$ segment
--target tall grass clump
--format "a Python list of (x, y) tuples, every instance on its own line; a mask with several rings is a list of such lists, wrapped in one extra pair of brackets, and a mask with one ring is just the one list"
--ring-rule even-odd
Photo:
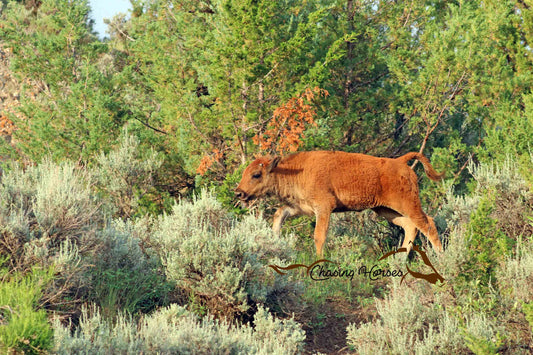
[(43, 290), (51, 280), (53, 276), (53, 268), (46, 270), (35, 268), (25, 276), (17, 274), (8, 275), (6, 269), (0, 270), (0, 277), (2, 281), (0, 289), (0, 353), (21, 353), (38, 354), (49, 350), (52, 345), (52, 329), (47, 319), (46, 310), (38, 308), (38, 303), (43, 294)]
[(174, 305), (160, 309), (150, 315), (142, 317), (138, 323), (134, 322), (131, 317), (122, 315), (113, 322), (108, 321), (100, 315), (98, 309), (93, 307), (90, 312), (85, 308), (79, 325), (74, 332), (56, 320), (54, 324), (54, 354), (105, 354), (114, 353), (129, 354), (150, 353), (173, 354), (296, 354), (302, 352), (305, 335), (299, 324), (291, 319), (283, 320), (275, 319), (264, 307), (259, 307), (254, 317), (253, 325), (239, 326), (215, 319), (209, 315), (202, 318), (180, 306)]
[(247, 312), (250, 306), (258, 302), (263, 302), (269, 297), (290, 287), (286, 277), (282, 277), (266, 266), (271, 262), (280, 265), (281, 259), (293, 259), (293, 245), (294, 241), (291, 237), (279, 238), (274, 236), (270, 226), (259, 216), (246, 216), (240, 221), (228, 214), (212, 193), (205, 191), (191, 201), (180, 200), (174, 207), (171, 213), (160, 218), (155, 222), (152, 238), (153, 247), (161, 259), (167, 278), (214, 313), (232, 314)]

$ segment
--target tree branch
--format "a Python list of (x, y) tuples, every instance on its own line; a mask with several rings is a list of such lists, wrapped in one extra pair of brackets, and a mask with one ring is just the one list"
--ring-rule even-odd
[(133, 117), (134, 119), (138, 121), (142, 124), (148, 128), (149, 128), (155, 131), (156, 132), (163, 134), (168, 135), (168, 133), (164, 131), (154, 127), (145, 122), (140, 119), (136, 117)]

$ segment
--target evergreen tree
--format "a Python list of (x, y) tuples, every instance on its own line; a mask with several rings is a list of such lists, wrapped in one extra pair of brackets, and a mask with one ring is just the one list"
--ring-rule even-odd
[[(15, 121), (13, 147), (26, 158), (39, 161), (43, 155), (91, 160), (96, 152), (109, 149), (124, 126), (146, 146), (152, 146), (165, 155), (164, 174), (183, 177), (182, 187), (194, 185), (193, 177), (198, 171), (215, 173), (210, 177), (221, 181), (234, 168), (262, 150), (259, 138), (266, 134), (272, 139), (299, 139), (299, 149), (339, 149), (393, 157), (415, 149), (430, 156), (438, 169), (446, 169), (458, 178), (471, 154), (478, 159), (501, 159), (507, 154), (520, 155), (526, 167), (533, 129), (531, 85), (532, 78), (530, 8), (526, 2), (500, 1), (428, 1), (424, 0), (384, 2), (349, 0), (322, 0), (317, 2), (225, 0), (203, 1), (177, 0), (132, 1), (131, 17), (118, 16), (110, 24), (110, 39), (103, 43), (93, 35), (87, 1), (46, 0), (40, 5), (10, 1), (2, 12), (1, 29), (2, 45), (12, 51), (10, 68), (24, 86), (18, 118), (8, 117)], [(330, 94), (318, 101), (307, 102), (314, 117), (295, 114), (290, 122), (307, 122), (295, 132), (274, 114), (315, 88)], [(277, 124), (285, 136), (271, 137)]]
[(123, 123), (124, 111), (117, 99), (109, 65), (105, 62), (107, 46), (97, 40), (92, 31), (92, 26), (89, 16), (90, 10), (86, 1), (44, 0), (40, 6), (29, 9), (18, 2), (9, 2), (2, 14), (0, 34), (6, 46), (12, 51), (12, 70), (24, 85), (20, 98), (22, 119), (15, 119), (16, 130), (12, 136), (16, 147), (28, 159), (38, 161), (45, 155), (51, 155), (58, 159), (69, 157), (76, 159), (90, 160), (97, 152), (108, 149), (110, 142), (114, 142)]

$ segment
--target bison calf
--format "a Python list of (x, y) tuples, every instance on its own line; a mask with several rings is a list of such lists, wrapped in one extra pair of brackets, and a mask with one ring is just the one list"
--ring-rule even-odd
[(436, 181), (441, 179), (443, 175), (436, 172), (426, 157), (420, 153), (412, 152), (395, 159), (375, 157), (363, 154), (340, 152), (312, 151), (292, 154), (282, 159), (265, 157), (256, 159), (245, 170), (235, 193), (237, 198), (244, 202), (269, 194), (275, 195), (285, 204), (275, 212), (273, 226), (274, 232), (278, 235), (284, 221), (287, 217), (305, 214), (317, 216), (314, 237), (317, 255), (322, 256), (331, 212), (358, 211), (370, 208), (381, 216), (404, 229), (405, 237), (402, 246), (410, 250), (419, 229), (426, 236), (437, 251), (443, 251), (433, 219), (425, 214), (421, 207), (417, 177), (413, 170), (406, 163), (414, 158), (421, 162), (428, 177)]

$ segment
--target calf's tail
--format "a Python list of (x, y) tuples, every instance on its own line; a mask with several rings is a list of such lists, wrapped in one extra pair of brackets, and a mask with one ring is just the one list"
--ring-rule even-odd
[(411, 152), (397, 158), (401, 161), (405, 163), (413, 159), (415, 159), (422, 163), (426, 174), (431, 180), (437, 181), (441, 180), (444, 176), (445, 172), (439, 173), (434, 169), (429, 160), (429, 159), (422, 154), (417, 152)]

